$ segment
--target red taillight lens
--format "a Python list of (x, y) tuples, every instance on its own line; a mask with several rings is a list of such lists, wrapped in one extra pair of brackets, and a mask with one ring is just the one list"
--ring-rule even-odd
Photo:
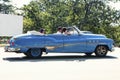
[(13, 45), (11, 46), (14, 46), (14, 42), (10, 43)]

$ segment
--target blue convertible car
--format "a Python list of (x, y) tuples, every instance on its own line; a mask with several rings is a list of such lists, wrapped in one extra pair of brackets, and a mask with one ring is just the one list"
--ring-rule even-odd
[(16, 52), (23, 53), (28, 57), (36, 58), (41, 57), (42, 53), (44, 52), (48, 53), (53, 52), (58, 53), (85, 53), (87, 55), (92, 55), (90, 54), (95, 53), (96, 56), (100, 56), (101, 57), (106, 56), (107, 52), (109, 51), (113, 51), (114, 47), (114, 45), (113, 47), (114, 41), (111, 39), (107, 38), (103, 35), (90, 33), (91, 34), (86, 34), (81, 32), (77, 27), (69, 27), (68, 31), (69, 30), (71, 34), (66, 35), (64, 34), (48, 34), (42, 35), (38, 32), (34, 31), (29, 31), (28, 33), (12, 37), (9, 42), (9, 46), (7, 46), (4, 48), (10, 51)]

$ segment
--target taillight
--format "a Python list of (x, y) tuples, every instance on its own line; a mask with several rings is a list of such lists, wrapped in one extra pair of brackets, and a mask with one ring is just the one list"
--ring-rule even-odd
[(14, 42), (10, 43), (13, 45), (11, 46), (14, 46)]

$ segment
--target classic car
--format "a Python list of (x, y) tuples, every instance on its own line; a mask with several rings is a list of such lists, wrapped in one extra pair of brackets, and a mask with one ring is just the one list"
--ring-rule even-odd
[(23, 53), (28, 57), (36, 58), (41, 57), (41, 56), (43, 52), (50, 53), (80, 53), (84, 53), (89, 56), (93, 53), (95, 53), (96, 56), (103, 57), (109, 52), (107, 51), (113, 51), (114, 49), (114, 42), (113, 40), (108, 38), (104, 35), (98, 34), (85, 34), (78, 29), (77, 27), (73, 26), (74, 27), (69, 27), (68, 30), (69, 30), (71, 34), (66, 35), (64, 34), (48, 34), (42, 35), (38, 32), (34, 31), (30, 31), (25, 34), (23, 34), (15, 36), (12, 37), (9, 42), (9, 46), (7, 46), (4, 48), (9, 50), (7, 51), (10, 51), (18, 53)]

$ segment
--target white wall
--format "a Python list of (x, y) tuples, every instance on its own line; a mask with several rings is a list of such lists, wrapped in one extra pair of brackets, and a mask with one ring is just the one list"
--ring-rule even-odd
[(22, 34), (23, 30), (23, 17), (22, 16), (12, 15), (4, 14), (0, 14), (0, 36), (12, 36)]

